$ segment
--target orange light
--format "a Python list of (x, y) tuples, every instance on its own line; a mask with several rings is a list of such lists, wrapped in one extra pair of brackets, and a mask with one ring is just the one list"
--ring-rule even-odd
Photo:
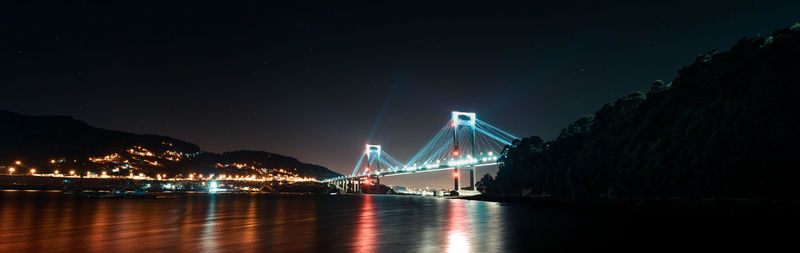
[(36, 173), (36, 169), (31, 169), (30, 172), (32, 174)]
[(57, 161), (54, 160), (49, 161), (52, 163), (50, 164), (53, 164)]
[(453, 151), (453, 156), (459, 157), (457, 156), (459, 156), (459, 152), (460, 151), (457, 150)]
[(17, 165), (21, 165), (21, 161), (15, 161), (16, 166)]
[(453, 176), (456, 178), (459, 176), (458, 173), (454, 173)]

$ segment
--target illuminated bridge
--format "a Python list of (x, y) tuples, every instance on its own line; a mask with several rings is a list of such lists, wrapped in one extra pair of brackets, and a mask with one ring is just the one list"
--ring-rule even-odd
[(380, 177), (395, 176), (408, 174), (447, 170), (453, 170), (454, 184), (454, 189), (461, 190), (459, 170), (469, 170), (469, 189), (475, 190), (476, 174), (476, 167), (496, 165), (499, 153), (517, 137), (478, 119), (475, 113), (453, 111), (450, 119), (433, 137), (426, 145), (409, 160), (404, 163), (388, 154), (380, 145), (367, 144), (354, 169), (352, 174), (323, 180), (347, 191), (354, 192), (361, 192), (364, 188), (380, 184)]

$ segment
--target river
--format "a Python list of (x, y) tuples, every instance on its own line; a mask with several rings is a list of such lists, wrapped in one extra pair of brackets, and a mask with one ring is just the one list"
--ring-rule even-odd
[(171, 199), (93, 199), (79, 198), (52, 191), (0, 191), (0, 252), (301, 252), (519, 252), (535, 250), (560, 250), (582, 248), (596, 249), (634, 242), (642, 242), (643, 234), (662, 231), (645, 217), (632, 218), (621, 215), (589, 215), (567, 210), (433, 197), (376, 195), (300, 196), (255, 194), (249, 195), (205, 194), (183, 194)]

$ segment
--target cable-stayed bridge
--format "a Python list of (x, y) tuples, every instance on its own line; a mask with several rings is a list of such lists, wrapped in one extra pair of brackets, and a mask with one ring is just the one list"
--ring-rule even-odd
[(331, 183), (347, 191), (358, 192), (372, 185), (379, 185), (382, 177), (446, 170), (453, 170), (454, 189), (461, 190), (460, 170), (469, 170), (469, 189), (475, 190), (476, 167), (496, 165), (499, 154), (506, 145), (510, 145), (518, 137), (478, 119), (475, 113), (453, 111), (450, 118), (426, 144), (410, 159), (406, 162), (402, 162), (388, 154), (381, 145), (366, 144), (364, 152), (360, 157), (351, 174), (334, 178), (324, 179), (323, 182)]

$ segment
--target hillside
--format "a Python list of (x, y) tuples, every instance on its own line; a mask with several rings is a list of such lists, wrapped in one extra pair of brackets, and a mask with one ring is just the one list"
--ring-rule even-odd
[(496, 181), (487, 179), (482, 182), (490, 194), (503, 195), (611, 196), (634, 197), (712, 197), (796, 199), (800, 189), (800, 175), (795, 157), (800, 151), (797, 146), (800, 141), (800, 99), (800, 24), (780, 30), (769, 37), (744, 38), (726, 52), (713, 52), (698, 57), (694, 63), (679, 70), (676, 78), (670, 83), (656, 81), (647, 93), (636, 92), (605, 105), (593, 115), (584, 116), (565, 128), (555, 140), (545, 141), (535, 135), (516, 142), (504, 152)]
[(0, 110), (0, 166), (14, 166), (14, 161), (24, 161), (23, 167), (39, 168), (40, 170), (71, 169), (82, 171), (106, 171), (123, 175), (130, 173), (185, 175), (191, 173), (246, 175), (262, 174), (285, 175), (297, 175), (303, 177), (329, 177), (339, 175), (321, 166), (301, 162), (294, 158), (260, 151), (238, 151), (219, 154), (201, 151), (197, 145), (165, 136), (134, 134), (97, 128), (69, 117), (57, 116), (29, 116)]

